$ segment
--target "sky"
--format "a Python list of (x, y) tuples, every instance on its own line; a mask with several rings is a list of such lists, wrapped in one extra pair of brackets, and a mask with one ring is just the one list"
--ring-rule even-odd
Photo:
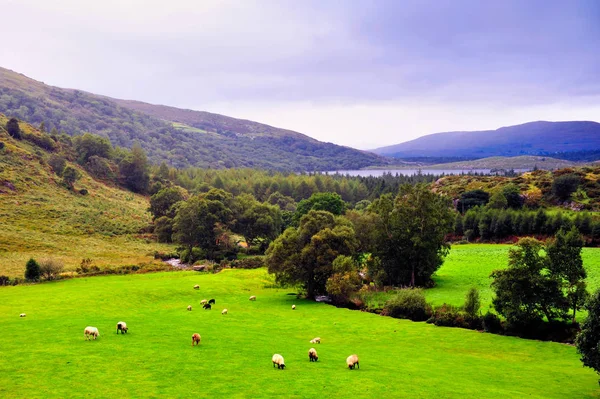
[(107, 96), (219, 113), (298, 131), (322, 141), (366, 149), (395, 144), (435, 132), (490, 129), (537, 120), (600, 120), (600, 0), (231, 0), (0, 0), (1, 20), (0, 65), (57, 87), (75, 88)]

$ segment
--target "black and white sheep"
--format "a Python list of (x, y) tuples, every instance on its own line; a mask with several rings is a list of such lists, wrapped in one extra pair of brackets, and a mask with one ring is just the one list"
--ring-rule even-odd
[(316, 362), (318, 359), (317, 351), (313, 348), (310, 348), (308, 352), (309, 357), (309, 361), (314, 362), (312, 361)]
[(359, 368), (359, 360), (357, 355), (355, 354), (351, 355), (346, 359), (347, 366), (348, 364), (349, 369)]
[(311, 341), (310, 339), (310, 343), (314, 343), (312, 344), (316, 343), (320, 344), (321, 343), (321, 339), (320, 337), (317, 337), (313, 338)]
[(296, 309), (296, 305), (294, 305), (296, 304), (292, 305), (292, 310), (295, 310)]
[(118, 334), (120, 330), (122, 334), (128, 332), (128, 328), (125, 322), (121, 321), (120, 320), (117, 324), (116, 329), (116, 333)]
[(197, 290), (200, 288), (199, 285), (194, 285), (194, 287), (193, 288)]
[(187, 309), (188, 311), (192, 311), (192, 306), (190, 305), (188, 305)]
[(89, 326), (84, 329), (84, 335), (87, 340), (88, 340), (92, 339), (90, 338), (93, 337), (95, 341), (99, 335), (99, 332), (97, 328), (95, 327)]
[(226, 315), (228, 312), (228, 310), (227, 309), (223, 309), (222, 311), (222, 315)]
[(274, 354), (272, 358), (273, 366), (275, 367), (276, 365), (278, 369), (283, 369), (285, 368), (284, 359), (280, 354)]
[(250, 302), (251, 301), (255, 301), (256, 300), (256, 296), (253, 295), (249, 297)]
[(25, 313), (21, 313), (19, 317), (26, 317), (26, 314)]

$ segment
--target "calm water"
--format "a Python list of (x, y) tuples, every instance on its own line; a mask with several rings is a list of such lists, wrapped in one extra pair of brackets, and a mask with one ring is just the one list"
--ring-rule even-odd
[[(365, 170), (349, 170), (329, 171), (328, 174), (333, 174), (337, 173), (343, 175), (360, 176), (364, 177), (369, 176), (373, 176), (377, 177), (389, 173), (394, 174), (413, 175), (418, 174), (420, 170), (422, 174), (431, 174), (436, 175), (447, 174), (458, 174), (477, 173), (490, 174), (490, 169), (424, 169), (389, 169)], [(520, 173), (528, 171), (530, 169), (515, 169), (515, 172)]]

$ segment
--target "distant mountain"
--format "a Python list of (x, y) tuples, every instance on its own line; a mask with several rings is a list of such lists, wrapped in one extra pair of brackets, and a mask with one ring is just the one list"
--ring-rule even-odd
[(373, 150), (377, 154), (399, 158), (412, 157), (459, 157), (482, 158), (494, 156), (546, 155), (574, 153), (600, 149), (600, 123), (588, 121), (549, 122), (543, 121), (537, 121), (513, 126), (503, 127), (496, 130), (437, 133), (424, 136), (414, 140)]
[(46, 131), (54, 129), (73, 135), (89, 132), (108, 137), (114, 146), (131, 147), (135, 141), (139, 141), (153, 163), (164, 161), (176, 167), (193, 166), (215, 168), (246, 167), (279, 170), (306, 171), (352, 169), (388, 164), (389, 160), (375, 154), (329, 143), (320, 142), (303, 134), (258, 123), (205, 112), (186, 110), (165, 106), (148, 104), (136, 101), (120, 100), (71, 89), (65, 89), (49, 86), (7, 69), (0, 68), (0, 113), (37, 125), (44, 122)]

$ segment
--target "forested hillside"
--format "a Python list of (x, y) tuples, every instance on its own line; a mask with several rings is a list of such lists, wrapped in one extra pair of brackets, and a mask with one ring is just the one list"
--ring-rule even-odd
[[(218, 169), (224, 168), (245, 167), (280, 170), (308, 171), (321, 170), (353, 169), (389, 163), (387, 159), (373, 154), (329, 143), (323, 143), (302, 134), (253, 122), (240, 120), (219, 115), (189, 111), (128, 101), (117, 100), (80, 91), (49, 86), (9, 70), (0, 68), (0, 112), (38, 126), (44, 124), (43, 128), (48, 131), (64, 132), (72, 136), (90, 132), (110, 139), (112, 145), (131, 148), (136, 140), (147, 153), (151, 162), (158, 164), (163, 161), (175, 167), (197, 166)], [(179, 115), (191, 115), (184, 118)]]

